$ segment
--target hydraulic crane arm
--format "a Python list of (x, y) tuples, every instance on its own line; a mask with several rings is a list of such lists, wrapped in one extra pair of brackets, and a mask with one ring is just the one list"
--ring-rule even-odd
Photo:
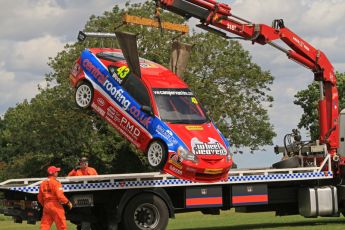
[[(228, 4), (218, 3), (213, 0), (155, 0), (158, 6), (187, 18), (193, 17), (199, 19), (201, 23), (198, 27), (226, 36), (227, 31), (244, 39), (263, 45), (268, 44), (285, 53), (289, 58), (311, 70), (314, 74), (316, 80), (320, 82), (319, 118), (320, 132), (320, 142), (327, 144), (329, 152), (334, 155), (339, 147), (338, 92), (336, 86), (336, 79), (332, 65), (323, 52), (315, 48), (286, 27), (281, 19), (273, 21), (272, 26), (261, 24), (255, 24), (239, 17), (231, 13), (231, 8)], [(280, 40), (289, 46), (290, 50), (284, 48), (275, 43), (274, 40)]]

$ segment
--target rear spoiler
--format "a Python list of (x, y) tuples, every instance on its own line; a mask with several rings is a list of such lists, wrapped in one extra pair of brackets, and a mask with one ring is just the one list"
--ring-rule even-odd
[(116, 38), (116, 34), (114, 33), (95, 32), (87, 32), (79, 31), (77, 39), (81, 42), (86, 40), (86, 38), (107, 38), (114, 39)]

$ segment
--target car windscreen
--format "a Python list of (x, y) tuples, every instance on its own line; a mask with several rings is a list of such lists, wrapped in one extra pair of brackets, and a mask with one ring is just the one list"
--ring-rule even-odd
[(162, 120), (168, 122), (178, 124), (202, 124), (208, 122), (209, 120), (206, 114), (202, 108), (200, 104), (189, 89), (159, 89), (155, 88), (157, 89), (153, 89), (153, 93), (159, 114)]

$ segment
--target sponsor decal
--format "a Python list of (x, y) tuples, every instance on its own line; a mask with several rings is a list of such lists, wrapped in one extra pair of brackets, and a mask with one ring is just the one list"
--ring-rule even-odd
[(201, 126), (185, 126), (186, 129), (190, 131), (199, 131), (203, 130), (203, 127)]
[(182, 160), (178, 155), (174, 153), (174, 154), (171, 155), (169, 160), (168, 162), (176, 167), (176, 168), (181, 169), (182, 169), (182, 163), (181, 165)]
[(121, 67), (117, 69), (117, 74), (119, 78), (123, 79), (129, 74), (130, 70), (127, 66), (121, 66)]
[(104, 100), (101, 98), (97, 98), (97, 101), (100, 106), (104, 106), (105, 104)]
[(153, 93), (156, 95), (160, 95), (177, 96), (193, 96), (193, 93), (188, 89), (153, 89)]
[(168, 162), (172, 165), (181, 170), (182, 170), (182, 165), (181, 164), (174, 161), (170, 159), (169, 160)]
[(140, 65), (140, 67), (145, 68), (158, 68), (158, 65), (157, 65), (153, 63), (141, 62)]
[(123, 79), (119, 78), (117, 74), (115, 73), (113, 73), (112, 76), (120, 85), (121, 83), (122, 85)]
[(135, 106), (134, 105), (130, 107), (129, 112), (133, 117), (137, 119), (140, 123), (148, 129), (149, 126), (152, 120), (152, 117), (150, 116), (148, 116)]
[(137, 147), (140, 148), (141, 144), (136, 141), (136, 138), (138, 137), (133, 138), (133, 135), (127, 134), (129, 133), (124, 130), (116, 123), (109, 117), (107, 116), (105, 116), (105, 120), (109, 123), (121, 134)]
[(116, 123), (107, 116), (105, 116), (105, 120), (109, 123), (119, 132), (133, 144), (137, 147), (140, 148), (141, 144), (135, 139), (137, 138), (133, 138), (132, 135), (129, 134), (124, 130)]
[(219, 168), (221, 169), (205, 169), (204, 172), (206, 174), (221, 174), (223, 171), (223, 169)]
[(174, 145), (178, 144), (178, 141), (175, 139), (171, 130), (167, 130), (162, 127), (161, 125), (157, 125), (156, 130), (157, 133), (164, 137), (171, 143)]
[(216, 140), (212, 138), (208, 138), (209, 140), (209, 142), (207, 143), (199, 141), (199, 139), (195, 137), (191, 139), (191, 142), (192, 152), (197, 155), (223, 155), (221, 156), (227, 155), (227, 152), (225, 148)]
[[(131, 104), (131, 102), (123, 95), (124, 91), (120, 88), (117, 88), (117, 87), (113, 85), (113, 83), (109, 81), (108, 76), (104, 75), (99, 69), (95, 67), (89, 59), (84, 59), (82, 63), (83, 67), (93, 75), (105, 88), (113, 97), (125, 110), (129, 110), (128, 109)], [(122, 75), (126, 74), (126, 70), (122, 69), (121, 73)]]
[(104, 84), (108, 77), (102, 73), (99, 69), (95, 67), (89, 59), (84, 59), (82, 63), (83, 67), (88, 71), (102, 84)]
[(143, 68), (157, 68), (158, 66), (152, 63), (140, 63), (140, 66)]
[(194, 97), (191, 98), (192, 103), (197, 104), (198, 104), (198, 102), (196, 98)]
[(113, 107), (109, 106), (107, 110), (107, 116), (113, 119), (114, 121), (119, 122), (120, 122), (121, 118), (122, 117), (120, 113), (116, 111)]
[(105, 116), (106, 112), (98, 105), (94, 103), (93, 102), (93, 106), (92, 106), (96, 112), (98, 112), (103, 118)]
[(109, 68), (109, 72), (111, 73), (113, 78), (120, 84), (122, 84), (123, 81), (127, 76), (130, 72), (130, 70), (127, 66), (123, 66), (119, 67), (110, 66)]
[(106, 113), (106, 118), (108, 118), (107, 120), (116, 128), (122, 130), (127, 134), (132, 138), (130, 139), (134, 139), (137, 140), (141, 133), (141, 131), (130, 121), (115, 109), (113, 107), (109, 106)]
[(180, 175), (182, 175), (182, 170), (178, 169), (172, 165), (169, 165), (169, 169), (174, 172)]
[[(141, 130), (137, 127), (120, 113), (120, 112), (113, 107), (111, 106), (107, 106), (108, 103), (102, 98), (97, 98), (93, 104), (92, 105), (93, 109), (99, 114), (111, 125), (119, 132), (124, 136), (136, 146), (137, 146), (139, 149), (141, 145), (138, 141), (139, 137), (143, 135), (141, 135)], [(104, 110), (104, 106), (100, 106), (99, 104), (103, 104), (108, 107)]]
[(136, 128), (134, 124), (130, 122), (127, 118), (123, 117), (122, 117), (120, 122), (120, 126), (122, 127), (128, 132), (132, 134), (137, 137), (139, 137), (140, 133), (140, 130), (137, 128)]
[(118, 88), (112, 84), (109, 80), (105, 80), (104, 84), (103, 85), (106, 89), (120, 105), (126, 110), (128, 110), (128, 109), (131, 104), (131, 102), (123, 95), (124, 91), (120, 88)]

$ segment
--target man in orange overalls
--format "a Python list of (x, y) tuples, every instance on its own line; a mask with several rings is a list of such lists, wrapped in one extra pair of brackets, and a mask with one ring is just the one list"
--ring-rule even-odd
[(88, 159), (86, 157), (82, 157), (79, 161), (79, 165), (71, 171), (68, 175), (69, 176), (85, 176), (94, 175), (98, 175), (97, 171), (93, 168), (88, 166)]
[(62, 205), (67, 205), (71, 209), (73, 204), (65, 197), (62, 186), (60, 182), (56, 180), (56, 178), (60, 169), (54, 166), (50, 166), (47, 170), (48, 174), (48, 178), (41, 183), (39, 191), (38, 198), (39, 203), (43, 206), (43, 212), (40, 229), (43, 230), (50, 230), (52, 224), (54, 221), (58, 230), (67, 230), (65, 213), (64, 209)]

